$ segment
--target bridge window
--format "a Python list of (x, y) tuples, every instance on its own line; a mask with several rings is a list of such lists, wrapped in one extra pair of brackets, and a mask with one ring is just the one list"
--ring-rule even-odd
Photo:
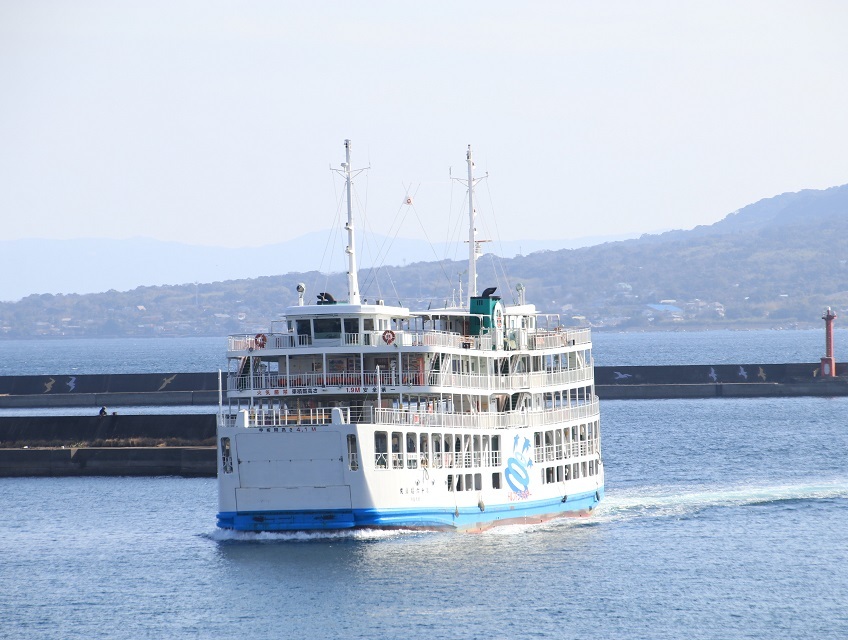
[(317, 318), (313, 320), (314, 330), (314, 335), (315, 339), (336, 339), (340, 338), (341, 332), (341, 318)]
[(296, 331), (299, 341), (298, 339), (299, 344), (309, 344), (311, 339), (312, 332), (311, 325), (311, 321), (307, 319), (299, 319), (295, 321)]

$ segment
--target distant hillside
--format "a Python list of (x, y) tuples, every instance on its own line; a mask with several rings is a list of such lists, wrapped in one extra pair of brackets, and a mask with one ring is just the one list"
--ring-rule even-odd
[(662, 236), (687, 234), (691, 237), (734, 233), (757, 232), (779, 227), (786, 229), (822, 224), (848, 216), (848, 184), (823, 190), (805, 190), (794, 193), (788, 193), (758, 201), (732, 213), (713, 225), (699, 226), (688, 232), (675, 231)]
[[(542, 251), (509, 259), (485, 255), (479, 261), (479, 287), (498, 286), (498, 293), (510, 301), (519, 281), (526, 286), (528, 299), (544, 312), (560, 314), (568, 323), (628, 329), (696, 327), (792, 326), (797, 323), (819, 323), (822, 309), (831, 305), (843, 318), (848, 308), (848, 189), (848, 185), (820, 191), (808, 190), (769, 198), (740, 209), (714, 225), (574, 249)], [(310, 298), (320, 291), (329, 291), (343, 299), (346, 286), (343, 274), (326, 275), (316, 271), (200, 284), (140, 287), (128, 291), (81, 295), (30, 295), (16, 303), (0, 303), (0, 332), (9, 338), (39, 335), (212, 335), (264, 329), (296, 299), (295, 284), (306, 282)], [(458, 295), (458, 283), (467, 266), (461, 261), (442, 260), (360, 272), (362, 296), (416, 306), (441, 305)], [(266, 271), (276, 262), (263, 260)]]
[[(284, 273), (296, 270), (344, 271), (344, 260), (339, 248), (346, 241), (340, 232), (333, 234), (323, 230), (277, 243), (237, 248), (201, 246), (177, 242), (166, 242), (145, 238), (114, 240), (95, 239), (51, 240), (42, 239), (0, 240), (0, 273), (19, 273), (21, 277), (0, 279), (0, 301), (14, 301), (33, 293), (91, 293), (112, 290), (125, 291), (139, 286), (166, 285), (254, 278), (274, 273)], [(443, 243), (429, 244), (425, 239), (389, 238), (373, 234), (360, 234), (360, 264), (375, 263), (397, 265), (455, 257), (458, 249)], [(516, 241), (508, 240), (497, 244), (497, 251), (508, 257), (537, 250), (582, 247), (620, 237), (582, 238), (570, 242), (544, 239)], [(268, 241), (244, 235), (244, 243)], [(468, 250), (460, 247), (460, 255)]]

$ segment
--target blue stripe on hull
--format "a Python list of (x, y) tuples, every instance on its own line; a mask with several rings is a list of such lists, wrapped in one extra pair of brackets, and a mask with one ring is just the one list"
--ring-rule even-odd
[(559, 499), (553, 500), (511, 503), (486, 506), (481, 511), (478, 507), (457, 509), (370, 509), (254, 512), (223, 512), (218, 514), (218, 524), (220, 528), (257, 532), (334, 530), (357, 528), (424, 529), (443, 529), (477, 531), (504, 524), (527, 523), (537, 523), (563, 516), (588, 515), (603, 497), (605, 491), (602, 486), (597, 491), (569, 496), (565, 503)]

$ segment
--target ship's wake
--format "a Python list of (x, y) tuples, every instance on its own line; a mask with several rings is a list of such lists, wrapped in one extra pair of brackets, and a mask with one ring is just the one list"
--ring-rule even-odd
[[(565, 517), (538, 524), (513, 524), (491, 528), (478, 535), (511, 536), (552, 528), (571, 527), (590, 527), (632, 520), (666, 518), (687, 518), (712, 508), (752, 507), (784, 504), (787, 508), (821, 500), (848, 499), (848, 478), (815, 484), (795, 484), (756, 486), (690, 488), (677, 492), (669, 492), (668, 487), (637, 487), (618, 490), (608, 487), (605, 497), (589, 517)], [(375, 541), (420, 535), (430, 535), (435, 532), (423, 530), (354, 529), (334, 531), (302, 532), (248, 532), (218, 529), (202, 536), (219, 543), (261, 543), (351, 541)]]
[(669, 492), (667, 487), (644, 487), (619, 490), (608, 487), (604, 498), (589, 517), (568, 517), (555, 519), (545, 523), (524, 525), (516, 524), (490, 529), (483, 535), (520, 535), (539, 530), (578, 527), (596, 527), (619, 522), (634, 521), (641, 519), (687, 518), (713, 508), (739, 508), (772, 505), (785, 505), (787, 509), (823, 500), (848, 499), (848, 478), (816, 484), (789, 485), (744, 486), (720, 488), (689, 489), (674, 493)]
[(635, 488), (618, 491), (608, 490), (605, 498), (597, 508), (593, 520), (605, 522), (636, 518), (669, 517), (686, 517), (710, 508), (721, 507), (748, 507), (783, 503), (787, 506), (813, 501), (848, 498), (848, 479), (818, 484), (795, 484), (717, 488), (689, 489), (671, 494), (667, 488)]
[(252, 532), (218, 529), (202, 536), (214, 541), (224, 543), (240, 543), (245, 542), (256, 543), (302, 542), (353, 541), (373, 541), (397, 538), (403, 536), (418, 535), (428, 532), (419, 530), (352, 529), (333, 531), (302, 531), (280, 532)]

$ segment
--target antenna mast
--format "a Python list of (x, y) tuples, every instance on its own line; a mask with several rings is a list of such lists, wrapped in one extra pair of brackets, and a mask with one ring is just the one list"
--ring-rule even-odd
[[(473, 162), (471, 145), (468, 145), (467, 155), (468, 175), (467, 182), (469, 201), (469, 234), (468, 238), (469, 250), (468, 281), (468, 297), (467, 301), (469, 311), (471, 307), (471, 297), (477, 296), (477, 284), (476, 261), (479, 248), (479, 241), (476, 240), (476, 229), (475, 224), (476, 210), (474, 206), (474, 186), (480, 181), (488, 176), (488, 173), (484, 176), (475, 180), (473, 176), (474, 163)], [(463, 182), (463, 180), (458, 178), (453, 178), (458, 181)]]
[(344, 143), (346, 155), (346, 159), (342, 166), (342, 171), (331, 167), (331, 170), (343, 175), (345, 179), (347, 204), (347, 220), (345, 227), (348, 237), (345, 252), (348, 257), (348, 300), (350, 304), (360, 304), (360, 297), (355, 252), (355, 242), (351, 187), (353, 178), (366, 169), (352, 171), (350, 161), (351, 141), (347, 138)]

